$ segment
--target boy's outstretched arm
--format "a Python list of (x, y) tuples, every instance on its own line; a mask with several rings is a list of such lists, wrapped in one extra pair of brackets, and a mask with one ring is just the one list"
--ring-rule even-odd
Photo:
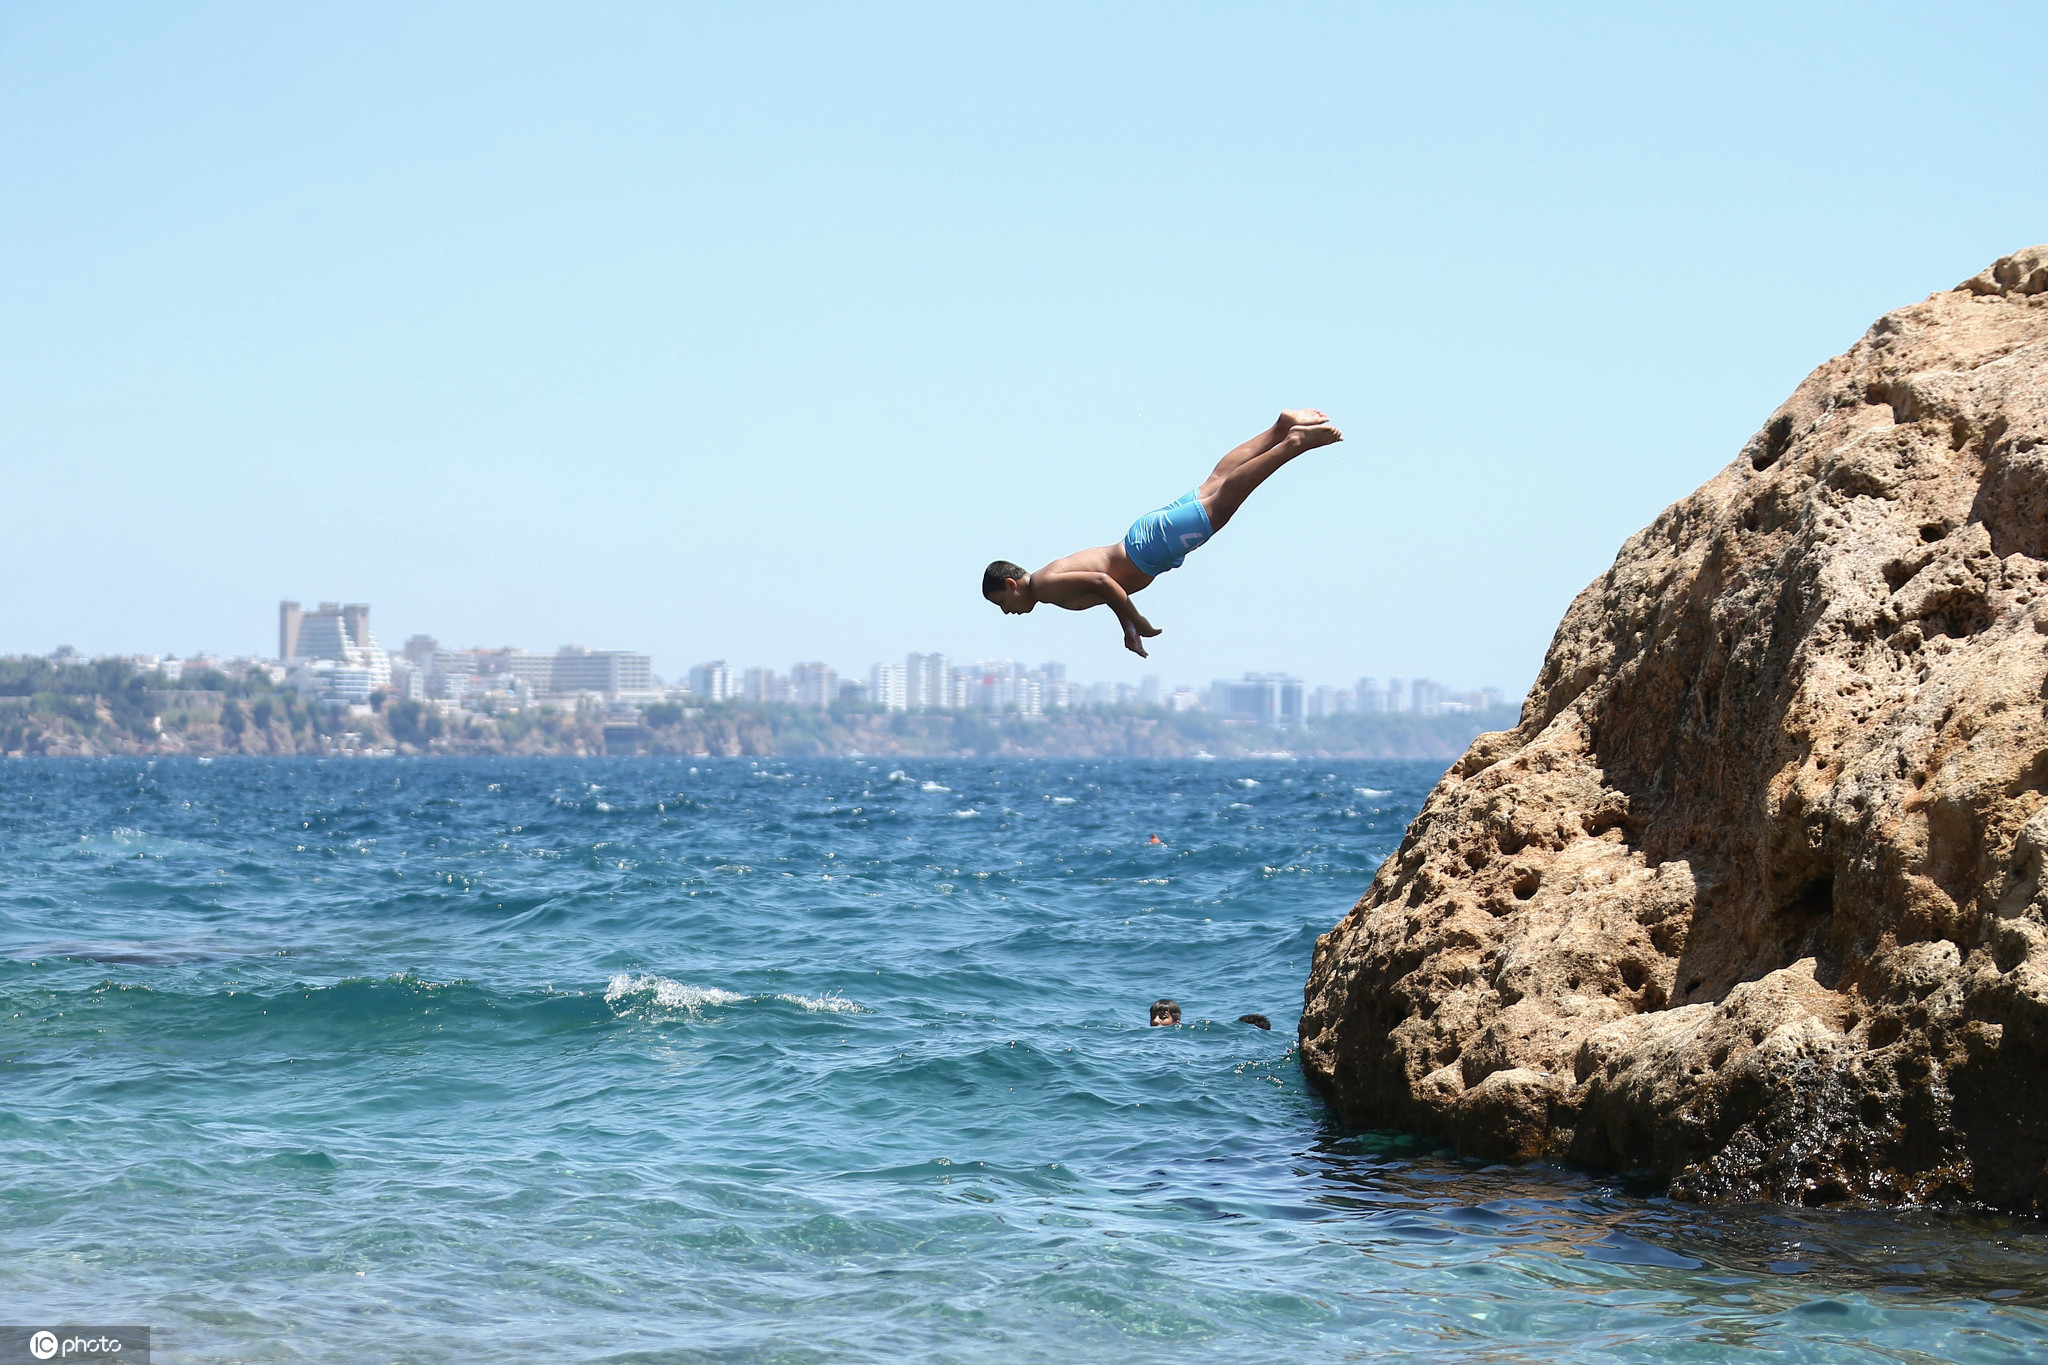
[(1096, 605), (1107, 605), (1116, 615), (1123, 629), (1125, 647), (1141, 657), (1149, 657), (1141, 641), (1162, 633), (1137, 611), (1125, 589), (1109, 574), (1098, 572), (1067, 572), (1034, 579), (1034, 587), (1039, 599), (1070, 610), (1083, 610)]

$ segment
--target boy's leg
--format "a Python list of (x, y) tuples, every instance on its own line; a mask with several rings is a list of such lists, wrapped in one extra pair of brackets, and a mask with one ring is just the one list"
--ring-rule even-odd
[(1222, 529), (1253, 489), (1284, 464), (1304, 451), (1341, 440), (1341, 435), (1320, 412), (1310, 410), (1284, 412), (1274, 426), (1226, 454), (1197, 492), (1213, 531)]
[(1327, 418), (1319, 410), (1285, 410), (1269, 428), (1229, 451), (1218, 463), (1212, 472), (1211, 479), (1226, 475), (1249, 460), (1267, 452), (1279, 443), (1293, 427), (1327, 422)]

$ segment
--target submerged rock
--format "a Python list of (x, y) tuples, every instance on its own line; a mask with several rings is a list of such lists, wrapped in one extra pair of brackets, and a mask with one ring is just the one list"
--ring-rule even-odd
[(1976, 1201), (2027, 1210), (2048, 1200), (2048, 410), (2048, 246), (2011, 255), (1957, 288), (1882, 317), (1852, 350), (1813, 372), (1725, 471), (1632, 538), (1566, 613), (1515, 730), (1482, 736), (1441, 782), (1360, 903), (1317, 944), (1300, 1030), (1303, 1065), (1350, 1123), (1421, 1129), (1474, 1154), (1653, 1168), (1679, 1196), (1697, 1199)]

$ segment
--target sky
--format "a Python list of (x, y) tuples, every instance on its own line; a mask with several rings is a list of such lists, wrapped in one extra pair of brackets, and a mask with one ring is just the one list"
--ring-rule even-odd
[[(1525, 690), (1565, 608), (1635, 530), (1721, 469), (1808, 371), (1852, 344), (1874, 319), (2048, 236), (2042, 5), (1038, 5), (109, 4), (0, 2), (0, 652), (274, 653), (278, 599), (368, 601), (381, 642), (642, 649), (671, 677), (706, 659), (780, 667), (819, 658), (848, 673), (911, 651), (1067, 663), (1074, 677), (1194, 683), (1261, 669), (1339, 685), (1390, 673)], [(1347, 437), (1282, 469), (1216, 538), (1137, 599), (1162, 633), (1137, 660), (1106, 611), (1003, 617), (976, 592), (990, 558), (1038, 563), (1119, 537), (1134, 517), (1193, 488), (1222, 453), (1295, 405), (1324, 408)]]

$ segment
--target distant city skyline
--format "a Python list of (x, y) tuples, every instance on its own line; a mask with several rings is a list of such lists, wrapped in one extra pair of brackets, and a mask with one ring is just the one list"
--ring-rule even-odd
[[(465, 708), (474, 705), (522, 707), (584, 696), (625, 707), (678, 701), (713, 705), (732, 700), (820, 708), (846, 703), (869, 704), (896, 711), (971, 711), (1033, 715), (1088, 708), (1152, 706), (1288, 724), (1326, 716), (1490, 710), (1503, 704), (1503, 694), (1492, 686), (1460, 691), (1427, 677), (1361, 675), (1346, 684), (1314, 683), (1287, 673), (1250, 671), (1198, 685), (1151, 672), (1136, 682), (1071, 677), (1065, 662), (1026, 663), (1012, 659), (956, 659), (940, 652), (916, 652), (843, 671), (821, 660), (797, 661), (784, 672), (773, 665), (704, 660), (665, 678), (645, 652), (565, 644), (548, 653), (509, 645), (449, 647), (434, 635), (417, 631), (397, 649), (384, 648), (372, 627), (372, 603), (323, 599), (310, 609), (297, 599), (277, 603), (275, 655), (197, 652), (188, 657), (119, 650), (110, 654), (182, 681), (188, 668), (263, 672), (274, 681), (336, 705), (365, 706), (380, 696)], [(59, 662), (91, 658), (67, 644), (45, 656)]]
[[(343, 659), (342, 644), (351, 620), (367, 623), (372, 604), (325, 599), (308, 608), (303, 598), (278, 600), (271, 649), (245, 644), (237, 649), (204, 645), (183, 651), (118, 643), (108, 648), (80, 648), (73, 639), (88, 638), (77, 632), (52, 647), (0, 650), (4, 653), (51, 657), (64, 650), (83, 657), (263, 659), (284, 661), (299, 630), (315, 632), (328, 658)], [(787, 664), (741, 659), (737, 654), (716, 661), (732, 670), (735, 696), (744, 693), (744, 675), (766, 671), (789, 674), (813, 662), (843, 677), (865, 676), (878, 661), (919, 657), (921, 651), (911, 650), (878, 658), (871, 652), (868, 663), (809, 661), (800, 658), (807, 650), (783, 651), (793, 661)], [(549, 649), (530, 648), (531, 634), (521, 636), (522, 643), (456, 643), (458, 636), (415, 631), (404, 647), (392, 647), (391, 656), (402, 656), (420, 639), (432, 640), (434, 649), (445, 652), (553, 655), (563, 649), (605, 654), (618, 651), (568, 641)], [(1163, 660), (1132, 661), (1115, 669), (1108, 677), (1091, 677), (1090, 682), (1123, 683), (1134, 689), (1167, 676), (1175, 680), (1168, 688), (1192, 686), (1202, 676), (1192, 668), (1176, 672), (1157, 666)], [(1309, 677), (1279, 669), (1311, 689), (1333, 690), (1354, 687), (1359, 677), (1384, 677), (1404, 685), (1411, 681), (1435, 684), (1434, 670), (1413, 667), (1336, 677)], [(638, 650), (662, 678), (686, 682), (695, 670), (715, 660), (701, 657), (686, 664)], [(1032, 665), (1008, 657), (977, 659), (933, 650), (930, 657), (947, 659), (961, 665), (989, 663)], [(1519, 698), (1527, 687), (1498, 688), (1493, 682), (1467, 683), (1462, 690), (1493, 690)], [(1218, 677), (1274, 670), (1226, 667)], [(261, 629), (236, 632), (245, 638), (262, 636)], [(1072, 667), (1062, 661), (1044, 665), (1064, 670)], [(582, 632), (581, 639), (598, 638)]]

